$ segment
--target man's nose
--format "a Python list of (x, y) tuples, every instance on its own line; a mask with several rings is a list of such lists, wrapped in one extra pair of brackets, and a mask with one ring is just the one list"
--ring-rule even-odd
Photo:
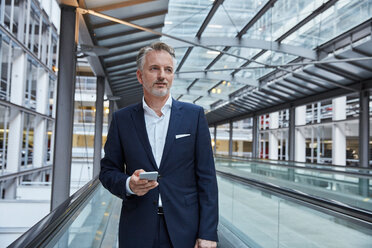
[(164, 80), (165, 72), (165, 71), (162, 67), (158, 72), (158, 79), (160, 80)]

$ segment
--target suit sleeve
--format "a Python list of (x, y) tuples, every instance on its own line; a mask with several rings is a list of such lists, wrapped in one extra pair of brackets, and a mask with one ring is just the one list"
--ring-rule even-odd
[(114, 113), (113, 117), (108, 134), (105, 146), (104, 148), (105, 154), (104, 158), (101, 161), (101, 169), (100, 173), (99, 178), (103, 186), (107, 189), (113, 194), (123, 199), (127, 198), (126, 197), (126, 180), (129, 176), (125, 174), (124, 169), (125, 157), (124, 157), (122, 145), (120, 139), (117, 121), (115, 113)]
[(218, 192), (216, 174), (211, 143), (210, 133), (204, 113), (204, 109), (200, 108), (197, 131), (195, 153), (196, 173), (200, 210), (200, 217), (198, 238), (207, 240), (218, 241), (217, 233), (218, 217)]

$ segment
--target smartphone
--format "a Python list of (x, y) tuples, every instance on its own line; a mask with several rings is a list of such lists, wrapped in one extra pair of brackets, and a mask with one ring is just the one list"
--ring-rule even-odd
[(158, 172), (156, 171), (153, 171), (149, 172), (143, 172), (139, 174), (139, 178), (142, 179), (153, 180), (157, 180), (158, 174)]

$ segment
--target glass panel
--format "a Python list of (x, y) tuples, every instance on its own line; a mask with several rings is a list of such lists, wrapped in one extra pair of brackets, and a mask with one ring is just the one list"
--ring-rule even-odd
[(241, 30), (255, 15), (259, 10), (261, 8), (265, 5), (267, 1), (245, 0), (247, 1), (225, 0), (219, 8), (215, 14), (204, 32), (202, 36), (213, 36), (232, 37), (237, 35)]
[[(246, 178), (262, 181), (267, 183), (271, 183), (278, 186), (299, 191), (313, 196), (336, 201), (345, 204), (370, 211), (372, 210), (372, 205), (367, 201), (362, 191), (363, 187), (368, 191), (372, 191), (372, 185), (364, 185), (360, 184), (361, 181), (371, 177), (371, 172), (352, 167), (329, 166), (323, 165), (316, 165), (308, 163), (297, 163), (282, 161), (275, 161), (265, 162), (253, 160), (251, 161), (233, 161), (228, 159), (216, 158), (216, 168), (221, 171), (226, 172)], [(361, 175), (356, 175), (352, 173), (358, 173)]]
[(54, 126), (54, 122), (49, 120), (47, 120), (46, 140), (46, 146), (45, 146), (47, 150), (45, 154), (45, 156), (44, 160), (46, 163), (50, 161), (51, 162), (52, 162), (51, 158), (52, 154), (52, 149), (51, 151), (52, 143), (52, 137)]
[(30, 17), (30, 22), (28, 28), (29, 35), (27, 43), (28, 43), (28, 48), (37, 56), (38, 56), (39, 48), (39, 32), (41, 31), (40, 28), (40, 14), (36, 9), (32, 8), (31, 10)]
[(39, 59), (40, 57), (41, 61), (47, 65), (48, 65), (49, 61), (48, 60), (48, 52), (51, 40), (51, 37), (50, 28), (46, 22), (45, 23), (45, 19), (42, 20), (41, 40), (40, 40), (41, 42), (40, 47), (41, 45), (41, 50), (39, 54)]
[(11, 50), (12, 48), (5, 36), (4, 36), (0, 33), (0, 60), (1, 65), (0, 70), (1, 81), (0, 88), (0, 99), (5, 100), (9, 100), (10, 86), (11, 64)]
[(4, 106), (0, 105), (0, 161), (1, 173), (4, 173), (5, 169), (6, 169), (7, 157), (6, 157), (8, 145), (8, 141), (9, 123), (9, 108)]
[[(18, 22), (19, 18), (19, 15), (22, 15), (24, 11), (22, 6), (20, 6), (20, 2), (19, 0), (9, 1), (2, 0), (1, 3), (1, 9), (0, 11), (2, 12), (1, 21), (5, 26), (5, 27), (9, 29), (11, 33), (15, 36), (17, 36), (18, 30), (18, 26), (22, 26), (23, 24), (24, 23), (19, 24)], [(22, 21), (24, 20), (23, 18)]]
[(49, 80), (49, 99), (48, 103), (49, 107), (46, 109), (48, 109), (47, 113), (49, 116), (53, 116), (54, 112), (55, 103), (56, 95), (55, 89), (56, 85), (56, 80), (50, 77)]
[(38, 72), (37, 65), (33, 64), (31, 60), (27, 60), (27, 72), (29, 76), (27, 77), (25, 95), (25, 106), (35, 110), (36, 108), (36, 90), (37, 84)]
[[(213, 51), (198, 47), (194, 47), (191, 53), (188, 57), (182, 68), (182, 71), (199, 71), (203, 69), (209, 65), (219, 54), (219, 52), (215, 51)], [(214, 47), (217, 49), (221, 50), (224, 48), (222, 47)]]
[(232, 155), (237, 156), (253, 157), (252, 156), (252, 132), (253, 120), (252, 118), (248, 118), (243, 120), (239, 121), (233, 123), (233, 150)]
[(353, 222), (353, 221), (327, 214), (310, 208), (292, 201), (286, 200), (270, 193), (241, 183), (218, 177), (220, 209), (220, 223), (229, 229), (236, 235), (249, 247), (340, 247), (368, 247), (372, 241), (372, 233), (370, 229), (364, 225)]
[(345, 0), (340, 0), (335, 3), (335, 5), (316, 17), (297, 31), (285, 39), (283, 43), (298, 45), (302, 47), (313, 48), (341, 34), (346, 31), (370, 18), (372, 10), (372, 0), (357, 1)]
[(117, 234), (118, 230), (119, 220), (121, 201), (116, 197), (112, 195), (100, 185), (99, 185), (95, 192), (82, 208), (78, 215), (73, 218), (73, 221), (56, 234), (46, 247), (52, 247), (56, 248), (63, 247), (81, 247), (83, 243), (85, 247), (90, 247), (94, 248), (103, 246), (115, 248), (118, 247)]
[(34, 136), (35, 116), (27, 113), (23, 113), (24, 115), (23, 137), (22, 152), (21, 150), (22, 155), (21, 162), (21, 166), (23, 166), (32, 165), (33, 161)]
[(53, 32), (52, 35), (52, 42), (51, 49), (50, 53), (49, 53), (51, 57), (49, 61), (51, 61), (51, 67), (56, 69), (57, 67), (58, 49), (58, 36), (57, 34)]
[(229, 149), (229, 124), (225, 124), (217, 126), (217, 130), (216, 149), (216, 154), (224, 155), (228, 155)]
[(208, 13), (213, 3), (210, 1), (206, 1), (192, 0), (188, 1), (180, 0), (173, 0), (169, 2), (168, 13), (165, 18), (165, 25), (162, 31), (163, 32), (180, 38), (185, 37), (195, 37), (196, 34)]
[(248, 37), (246, 38), (274, 41), (287, 31), (289, 30), (319, 7), (325, 1), (319, 0), (286, 0), (282, 1), (277, 1), (274, 6), (261, 17), (247, 32), (243, 37)]

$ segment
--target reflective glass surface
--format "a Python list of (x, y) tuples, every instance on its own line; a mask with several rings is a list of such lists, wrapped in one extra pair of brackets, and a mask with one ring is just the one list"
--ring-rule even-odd
[[(216, 165), (218, 170), (225, 171), (241, 176), (252, 179), (271, 183), (286, 188), (299, 190), (299, 191), (322, 198), (334, 200), (340, 202), (356, 207), (372, 211), (372, 203), (368, 196), (363, 195), (363, 187), (372, 192), (372, 186), (367, 183), (372, 178), (370, 170), (360, 170), (357, 168), (347, 168), (298, 163), (291, 163), (283, 161), (273, 161), (269, 163), (254, 161), (236, 161), (221, 159), (216, 159)], [(360, 175), (356, 174), (351, 173), (360, 173)]]
[(106, 247), (117, 247), (117, 236), (119, 216), (120, 214), (121, 201), (116, 197), (111, 194), (100, 184), (91, 197), (86, 203), (86, 205), (79, 210), (76, 215), (65, 228), (62, 229), (59, 234), (57, 234), (47, 247), (59, 248), (60, 247), (77, 247), (81, 248)]
[(372, 242), (372, 229), (362, 225), (312, 209), (296, 203), (238, 182), (234, 182), (222, 177), (218, 177), (220, 222), (222, 224), (232, 231), (249, 247), (360, 247), (369, 247)]

